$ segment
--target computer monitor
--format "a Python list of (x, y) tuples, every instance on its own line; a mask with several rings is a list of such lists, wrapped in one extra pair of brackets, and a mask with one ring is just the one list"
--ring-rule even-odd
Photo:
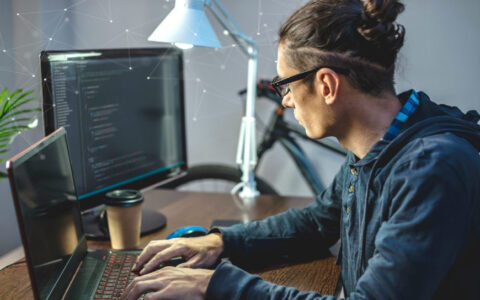
[[(105, 238), (105, 222), (98, 226), (97, 207), (102, 204), (105, 193), (115, 189), (139, 189), (143, 191), (154, 186), (160, 185), (185, 174), (187, 169), (184, 105), (183, 59), (181, 50), (173, 48), (131, 48), (125, 49), (70, 50), (52, 51), (42, 51), (40, 57), (43, 86), (43, 109), (45, 134), (49, 134), (61, 126), (67, 130), (67, 138), (78, 197), (83, 214), (85, 231), (90, 238)], [(145, 234), (163, 226), (160, 216), (150, 216), (143, 213), (142, 233)], [(145, 224), (150, 217), (156, 224)]]

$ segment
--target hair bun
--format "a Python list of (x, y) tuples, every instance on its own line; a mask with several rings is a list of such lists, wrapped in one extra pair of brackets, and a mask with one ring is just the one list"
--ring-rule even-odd
[(383, 48), (385, 47), (390, 48), (393, 52), (397, 52), (402, 47), (404, 39), (405, 31), (402, 25), (395, 23), (397, 17), (404, 9), (404, 5), (400, 2), (396, 0), (365, 0), (363, 3), (363, 9), (360, 13), (360, 21), (357, 30), (366, 40)]

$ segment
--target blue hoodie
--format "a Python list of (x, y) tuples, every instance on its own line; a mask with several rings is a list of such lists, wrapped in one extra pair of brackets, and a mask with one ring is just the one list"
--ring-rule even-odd
[[(347, 299), (480, 299), (480, 127), (476, 124), (480, 116), (473, 111), (463, 114), (456, 108), (433, 103), (426, 94), (419, 92), (420, 104), (416, 112), (407, 120), (398, 136), (392, 142), (378, 141), (361, 161), (350, 153), (330, 186), (318, 196), (312, 204), (302, 210), (294, 209), (263, 220), (221, 229), (224, 245), (223, 255), (239, 265), (246, 262), (252, 264), (320, 257), (325, 254), (328, 248), (340, 238), (342, 243), (340, 258), (342, 265), (342, 277)], [(207, 289), (207, 299), (336, 299), (332, 296), (323, 296), (314, 292), (301, 292), (293, 288), (272, 284), (246, 272), (226, 260), (217, 267)], [(409, 98), (410, 91), (398, 96), (403, 101)]]

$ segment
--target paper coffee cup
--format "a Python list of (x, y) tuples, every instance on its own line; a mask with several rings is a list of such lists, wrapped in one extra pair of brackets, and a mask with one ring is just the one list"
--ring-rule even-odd
[(112, 249), (134, 249), (139, 248), (140, 242), (140, 237), (141, 223), (143, 195), (138, 190), (115, 190), (105, 194), (105, 201), (107, 213), (107, 220)]

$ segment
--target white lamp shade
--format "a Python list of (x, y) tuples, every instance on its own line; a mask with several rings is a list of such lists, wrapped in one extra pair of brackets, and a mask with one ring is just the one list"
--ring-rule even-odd
[[(207, 18), (203, 8), (203, 1), (193, 1), (177, 0), (176, 6), (148, 38), (149, 41), (173, 43), (186, 44), (196, 46), (200, 46), (216, 48), (220, 48), (221, 45)], [(193, 2), (201, 3), (201, 5), (188, 5)]]

